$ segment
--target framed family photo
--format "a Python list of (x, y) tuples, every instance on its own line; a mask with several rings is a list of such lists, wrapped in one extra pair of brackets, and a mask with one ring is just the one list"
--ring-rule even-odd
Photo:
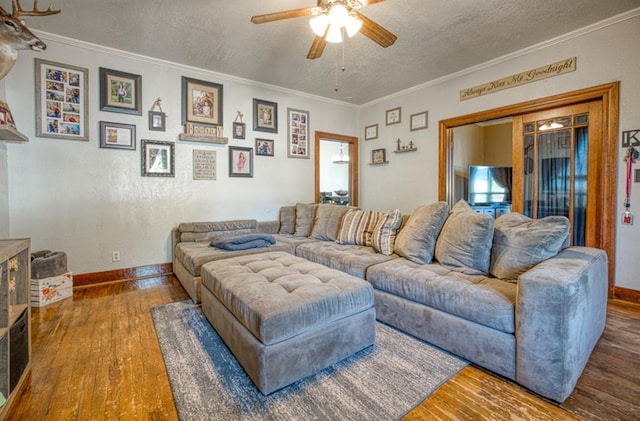
[(156, 131), (166, 131), (166, 113), (159, 111), (149, 111), (148, 114), (149, 126), (149, 130)]
[(173, 142), (158, 141), (150, 140), (142, 140), (142, 145), (141, 149), (142, 157), (142, 176), (165, 177), (175, 177), (175, 169), (174, 158), (175, 154)]
[(256, 152), (256, 156), (274, 156), (274, 140), (257, 138), (256, 141), (256, 146), (255, 148)]
[(277, 103), (253, 98), (253, 114), (254, 130), (258, 131), (274, 133), (278, 133), (278, 116)]
[(134, 150), (136, 149), (136, 125), (128, 124), (100, 121), (100, 148), (108, 148)]
[(290, 108), (287, 109), (288, 119), (288, 138), (287, 136), (288, 145), (287, 156), (291, 158), (309, 158), (309, 112)]
[(88, 69), (39, 59), (35, 59), (36, 91), (36, 136), (87, 141), (89, 140), (88, 117)]
[(253, 148), (229, 146), (229, 177), (253, 177)]
[(99, 68), (100, 90), (100, 110), (112, 112), (138, 115), (142, 115), (141, 101), (142, 95), (142, 76), (101, 67)]
[(198, 123), (219, 126), (223, 126), (223, 85), (194, 79), (182, 76), (182, 124), (191, 123)]

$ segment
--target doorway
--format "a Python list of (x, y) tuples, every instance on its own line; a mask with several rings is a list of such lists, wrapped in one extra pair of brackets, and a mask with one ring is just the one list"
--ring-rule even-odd
[[(529, 156), (525, 148), (531, 144), (525, 142), (525, 123), (551, 120), (567, 115), (567, 111), (561, 108), (590, 103), (588, 135), (590, 139), (598, 139), (596, 144), (589, 143), (592, 152), (588, 154), (589, 176), (592, 184), (587, 181), (588, 194), (584, 214), (586, 220), (584, 245), (605, 249), (608, 255), (609, 267), (609, 295), (613, 297), (615, 273), (615, 252), (617, 209), (616, 204), (617, 184), (618, 148), (617, 142), (618, 119), (619, 82), (615, 82), (581, 90), (445, 120), (439, 122), (439, 199), (453, 204), (455, 175), (453, 165), (454, 137), (453, 128), (479, 122), (509, 117), (514, 117), (514, 133), (519, 133), (514, 138), (513, 167), (514, 181), (517, 173), (520, 178), (514, 182), (513, 203), (513, 210), (524, 213), (525, 193), (524, 181), (526, 158), (543, 159), (540, 155)], [(542, 142), (550, 141), (555, 147), (568, 145), (569, 152), (574, 154), (576, 149), (575, 138), (579, 133), (571, 133), (574, 138), (566, 143), (560, 140), (561, 135), (543, 135)], [(569, 164), (560, 161), (532, 164), (537, 166), (536, 176), (554, 171), (553, 165), (571, 165), (573, 157), (569, 157)], [(580, 190), (569, 190), (566, 197), (575, 204), (581, 203)], [(575, 205), (566, 212), (574, 212), (573, 217), (577, 217)], [(568, 174), (569, 179), (577, 177), (582, 177), (574, 171), (573, 175)], [(572, 131), (580, 126), (571, 125)], [(531, 202), (535, 202), (532, 189)], [(570, 115), (581, 115), (579, 111)], [(537, 198), (541, 197), (538, 188)]]
[[(322, 203), (328, 199), (333, 203), (337, 203), (343, 205), (358, 206), (358, 138), (332, 133), (315, 131), (315, 203)], [(332, 180), (336, 179), (336, 173), (341, 175), (346, 172), (347, 179), (344, 183), (346, 187), (333, 188)], [(321, 186), (326, 187), (321, 190)]]

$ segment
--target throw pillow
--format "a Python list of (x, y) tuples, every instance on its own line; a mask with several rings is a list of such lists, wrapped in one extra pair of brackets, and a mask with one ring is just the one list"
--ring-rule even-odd
[(395, 244), (395, 252), (399, 255), (419, 264), (427, 264), (432, 261), (437, 238), (449, 214), (449, 205), (445, 202), (439, 202), (418, 207), (410, 216), (406, 224), (400, 231), (397, 236)]
[(372, 246), (379, 252), (388, 256), (394, 253), (394, 245), (397, 232), (403, 221), (400, 211), (398, 209), (386, 212), (379, 218), (372, 235)]
[(308, 237), (311, 233), (316, 211), (317, 205), (315, 204), (311, 204), (298, 203), (296, 206), (296, 211), (295, 228), (294, 237)]
[(332, 204), (319, 204), (317, 208), (311, 236), (313, 238), (321, 240), (335, 241), (338, 237), (338, 232), (340, 228), (343, 215), (351, 208), (347, 206), (339, 206)]
[(519, 276), (535, 265), (557, 254), (562, 248), (569, 235), (570, 222), (565, 216), (549, 216), (538, 220), (534, 220), (524, 215), (515, 212), (502, 215), (496, 220), (491, 257), (491, 264), (490, 271), (493, 276), (509, 280), (517, 280)]
[(279, 221), (280, 219), (280, 228), (279, 233), (284, 234), (293, 235), (295, 232), (296, 206), (284, 206), (280, 208)]
[(351, 244), (369, 246), (371, 245), (371, 237), (380, 213), (373, 211), (369, 211), (350, 209), (343, 216), (337, 239), (338, 244)]
[(460, 200), (453, 208), (443, 227), (436, 243), (435, 257), (443, 266), (460, 267), (474, 270), (482, 274), (487, 274), (489, 270), (491, 249), (494, 229), (494, 220), (491, 216), (477, 213), (464, 200)]

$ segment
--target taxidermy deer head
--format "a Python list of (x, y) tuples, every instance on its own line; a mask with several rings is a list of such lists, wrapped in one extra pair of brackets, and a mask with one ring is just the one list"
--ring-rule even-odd
[(46, 49), (46, 44), (28, 30), (20, 16), (45, 16), (60, 13), (60, 10), (52, 10), (50, 5), (47, 10), (38, 10), (38, 0), (33, 0), (33, 10), (29, 11), (25, 11), (21, 6), (19, 0), (12, 0), (12, 12), (10, 15), (0, 6), (0, 79), (4, 78), (12, 68), (17, 58), (18, 50), (23, 49), (30, 49), (36, 51), (41, 51)]

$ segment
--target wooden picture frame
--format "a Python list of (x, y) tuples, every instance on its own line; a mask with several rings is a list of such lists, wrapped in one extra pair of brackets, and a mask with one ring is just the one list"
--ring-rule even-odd
[(386, 117), (385, 121), (387, 126), (401, 123), (401, 107), (397, 107), (386, 111)]
[(276, 133), (278, 132), (278, 107), (277, 103), (254, 98), (253, 101), (253, 114), (254, 130), (263, 132)]
[(182, 124), (191, 123), (197, 123), (218, 126), (223, 126), (223, 85), (215, 83), (190, 78), (182, 76)]
[(246, 124), (244, 123), (237, 122), (233, 122), (233, 139), (245, 139), (246, 137)]
[(175, 146), (174, 142), (159, 141), (151, 140), (142, 140), (141, 148), (142, 162), (142, 176), (157, 177), (175, 177)]
[(385, 147), (380, 149), (376, 149), (372, 150), (372, 156), (371, 163), (374, 165), (378, 165), (387, 163), (386, 156), (386, 151)]
[(255, 143), (256, 143), (255, 148), (256, 156), (267, 156), (274, 157), (274, 140), (260, 138), (256, 138)]
[(229, 146), (229, 177), (253, 177), (253, 148), (245, 147), (239, 147)]
[(138, 115), (142, 115), (141, 101), (142, 97), (142, 76), (134, 74), (101, 67), (99, 69), (100, 91), (100, 110), (110, 112)]
[(148, 111), (148, 126), (150, 131), (162, 131), (162, 132), (166, 131), (166, 113), (159, 111)]
[(100, 148), (106, 148), (132, 150), (136, 150), (136, 126), (132, 124), (129, 124), (101, 121), (99, 122), (100, 132), (100, 137), (99, 144)]
[(428, 128), (428, 111), (424, 111), (410, 115), (410, 131), (414, 131), (421, 130)]
[(377, 139), (378, 137), (378, 124), (372, 124), (374, 125), (367, 126), (365, 127), (364, 136), (365, 141), (370, 140)]
[(89, 132), (88, 123), (89, 119), (88, 100), (88, 69), (80, 67), (39, 59), (35, 59), (36, 95), (36, 137), (43, 137), (85, 141), (89, 141)]
[(303, 158), (308, 159), (310, 158), (309, 137), (309, 111), (287, 108), (288, 122), (288, 134), (287, 141), (288, 145), (287, 154), (288, 158)]

